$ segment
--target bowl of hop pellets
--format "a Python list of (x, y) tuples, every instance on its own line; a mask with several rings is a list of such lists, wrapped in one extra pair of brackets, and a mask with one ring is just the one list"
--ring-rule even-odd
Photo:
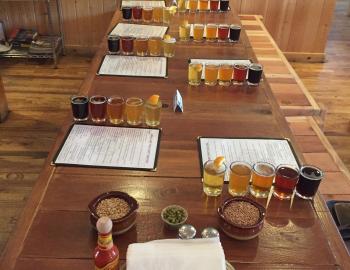
[(186, 209), (178, 205), (169, 205), (163, 209), (161, 213), (161, 217), (164, 223), (165, 227), (169, 229), (176, 230), (180, 228), (186, 221), (188, 217), (188, 213)]

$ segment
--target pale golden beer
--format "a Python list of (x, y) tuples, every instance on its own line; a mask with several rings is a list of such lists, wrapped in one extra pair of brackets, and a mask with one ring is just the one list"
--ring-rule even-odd
[(162, 39), (159, 37), (150, 37), (148, 41), (148, 50), (150, 55), (153, 56), (160, 56), (162, 53)]
[(175, 47), (176, 39), (174, 38), (163, 39), (163, 48), (164, 56), (169, 57), (169, 58), (174, 56), (175, 54)]
[(206, 195), (211, 196), (218, 196), (221, 194), (225, 176), (226, 166), (227, 165), (223, 164), (219, 167), (215, 167), (214, 161), (210, 160), (204, 164), (203, 183), (203, 190)]
[(155, 127), (160, 125), (160, 118), (161, 114), (162, 102), (159, 100), (157, 104), (155, 105), (147, 101), (144, 107), (145, 115), (145, 119), (146, 125), (151, 127)]
[(181, 41), (189, 41), (190, 39), (190, 28), (191, 30), (190, 24), (183, 24), (179, 26), (179, 37)]
[(126, 113), (127, 123), (132, 126), (137, 126), (142, 124), (143, 104), (144, 104), (142, 99), (135, 97), (131, 97), (126, 100)]
[(202, 75), (203, 65), (200, 63), (189, 63), (188, 72), (188, 80), (189, 84), (193, 86), (197, 86), (201, 84), (201, 79)]

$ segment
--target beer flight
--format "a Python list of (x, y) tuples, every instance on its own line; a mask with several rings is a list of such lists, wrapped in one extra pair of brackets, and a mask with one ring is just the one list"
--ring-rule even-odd
[[(311, 165), (305, 165), (300, 168), (288, 165), (280, 165), (276, 168), (271, 164), (267, 162), (257, 162), (252, 166), (245, 162), (237, 161), (230, 164), (229, 171), (229, 179), (228, 192), (233, 196), (243, 196), (250, 194), (257, 198), (267, 198), (272, 190), (274, 196), (281, 200), (290, 200), (294, 192), (299, 197), (303, 199), (313, 199), (323, 178), (324, 174), (319, 168)], [(227, 167), (224, 156), (220, 156), (213, 160), (206, 161), (203, 167), (203, 191), (208, 196), (219, 196), (222, 192)]]
[(138, 126), (142, 125), (144, 119), (146, 125), (150, 127), (156, 127), (160, 125), (160, 118), (162, 106), (162, 103), (158, 95), (153, 95), (145, 101), (137, 97), (129, 97), (125, 101), (123, 97), (117, 96), (106, 97), (101, 95), (96, 95), (91, 97), (83, 96), (73, 96), (71, 99), (71, 104), (74, 121), (79, 122), (87, 121), (90, 117), (93, 122), (98, 124), (108, 122), (114, 125), (120, 125), (124, 123), (125, 119), (127, 124), (131, 126)]

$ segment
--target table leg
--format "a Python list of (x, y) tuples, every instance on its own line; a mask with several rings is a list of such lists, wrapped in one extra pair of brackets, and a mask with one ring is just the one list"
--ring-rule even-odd
[(2, 122), (6, 119), (8, 112), (8, 107), (7, 100), (6, 98), (4, 89), (1, 77), (0, 78), (0, 123)]

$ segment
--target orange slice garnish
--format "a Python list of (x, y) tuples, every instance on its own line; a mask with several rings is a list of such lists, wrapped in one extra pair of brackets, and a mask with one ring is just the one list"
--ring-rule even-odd
[(165, 35), (164, 36), (164, 40), (170, 40), (172, 38), (171, 35), (167, 34)]
[(225, 161), (225, 157), (221, 156), (218, 156), (214, 161), (214, 165), (216, 168), (220, 168), (224, 162)]
[(152, 105), (157, 105), (159, 101), (159, 95), (152, 95), (148, 100), (148, 102)]

